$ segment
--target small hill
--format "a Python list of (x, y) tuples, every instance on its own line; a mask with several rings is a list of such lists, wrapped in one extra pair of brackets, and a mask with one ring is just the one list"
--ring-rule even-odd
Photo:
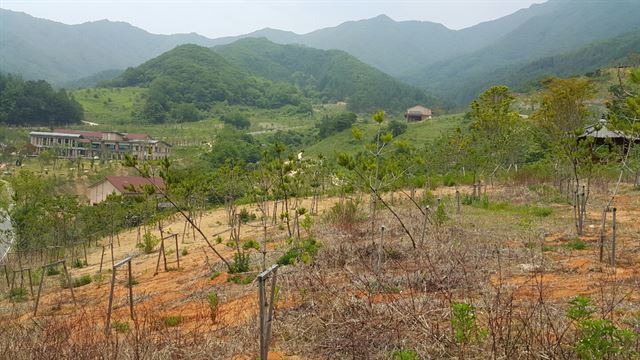
[[(299, 106), (305, 102), (302, 94), (294, 87), (288, 84), (275, 82), (258, 77), (231, 63), (211, 49), (194, 45), (181, 45), (137, 67), (128, 69), (120, 76), (105, 85), (115, 87), (141, 87), (149, 89), (141, 116), (155, 122), (164, 122), (169, 115), (179, 121), (197, 121), (199, 111), (207, 111), (214, 103), (226, 101), (231, 104), (238, 104), (266, 108), (278, 108), (288, 105)], [(176, 113), (189, 113), (189, 119), (177, 119), (185, 115)], [(310, 109), (310, 104), (305, 104), (306, 109)]]
[(428, 96), (421, 90), (405, 84), (340, 50), (320, 50), (298, 45), (280, 45), (263, 38), (250, 38), (239, 40), (231, 44), (213, 48), (221, 55), (230, 62), (257, 75), (271, 80), (290, 83), (303, 91), (306, 96), (326, 102), (347, 101), (349, 110), (357, 112), (367, 112), (382, 108), (388, 111), (398, 112), (418, 103), (434, 107), (442, 105), (435, 98)]

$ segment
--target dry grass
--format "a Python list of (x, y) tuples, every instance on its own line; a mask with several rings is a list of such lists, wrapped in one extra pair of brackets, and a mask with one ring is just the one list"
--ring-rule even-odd
[[(597, 305), (596, 315), (624, 328), (633, 329), (638, 323), (640, 248), (637, 239), (639, 227), (632, 218), (640, 209), (636, 191), (623, 192), (619, 200), (619, 265), (615, 270), (597, 261), (598, 210), (606, 194), (594, 194), (586, 233), (581, 239), (588, 246), (582, 251), (563, 246), (573, 240), (570, 206), (546, 203), (548, 198), (523, 186), (488, 189), (491, 201), (553, 208), (550, 216), (540, 216), (508, 207), (488, 208), (464, 206), (461, 215), (456, 214), (450, 189), (438, 189), (435, 194), (444, 200), (448, 218), (442, 226), (429, 221), (424, 238), (414, 247), (390, 214), (381, 210), (375, 224), (387, 226), (382, 253), (378, 249), (379, 234), (369, 235), (370, 221), (357, 217), (349, 225), (320, 215), (312, 234), (323, 244), (314, 261), (280, 269), (272, 345), (275, 355), (311, 359), (392, 359), (395, 352), (404, 350), (425, 358), (504, 359), (577, 358), (574, 346), (580, 334), (575, 323), (565, 315), (568, 301), (577, 295), (589, 295)], [(71, 304), (63, 290), (51, 288), (46, 298), (47, 315), (30, 320), (29, 305), (0, 302), (0, 357), (16, 359), (39, 358), (97, 358), (148, 359), (253, 358), (257, 351), (257, 293), (255, 284), (239, 285), (226, 282), (226, 273), (211, 279), (210, 274), (222, 269), (195, 244), (190, 244), (182, 270), (152, 276), (155, 255), (137, 255), (134, 264), (140, 284), (135, 286), (137, 323), (128, 319), (124, 287), (118, 291), (114, 321), (129, 322), (129, 329), (103, 335), (106, 284), (92, 283), (77, 290), (81, 311)], [(416, 239), (420, 239), (425, 217), (411, 204), (396, 195), (396, 208)], [(462, 338), (452, 320), (454, 305), (460, 303), (473, 305), (475, 319)], [(269, 244), (269, 262), (273, 263), (289, 247), (283, 239)], [(217, 321), (212, 322), (206, 295), (214, 289), (219, 296)], [(163, 317), (181, 317), (177, 326), (165, 326)], [(243, 236), (256, 239), (259, 231), (246, 227)], [(329, 199), (322, 205), (326, 209), (337, 201)], [(132, 246), (123, 235), (123, 247)], [(259, 264), (257, 252), (251, 261)], [(220, 214), (210, 214), (211, 219), (218, 219)], [(76, 269), (73, 274), (92, 270)], [(276, 229), (272, 237), (281, 238)]]

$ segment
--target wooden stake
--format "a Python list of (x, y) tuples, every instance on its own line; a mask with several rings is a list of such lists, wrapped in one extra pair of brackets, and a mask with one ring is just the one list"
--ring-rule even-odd
[(611, 266), (614, 267), (616, 266), (616, 228), (617, 230), (616, 217), (617, 209), (614, 207), (612, 210), (612, 234), (611, 255)]

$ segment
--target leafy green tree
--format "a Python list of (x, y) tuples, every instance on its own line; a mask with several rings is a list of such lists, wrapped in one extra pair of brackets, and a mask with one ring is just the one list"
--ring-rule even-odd
[[(413, 235), (397, 212), (393, 208), (383, 197), (384, 192), (386, 191), (406, 173), (407, 169), (401, 167), (399, 163), (390, 155), (393, 135), (383, 127), (385, 113), (381, 111), (373, 115), (373, 120), (378, 126), (373, 142), (364, 144), (364, 151), (355, 157), (346, 153), (340, 153), (337, 158), (338, 164), (355, 176), (352, 181), (371, 194), (371, 230), (372, 242), (374, 241), (376, 222), (377, 203), (380, 202), (385, 208), (389, 210), (409, 237), (415, 249), (416, 243)], [(363, 133), (358, 127), (353, 127), (352, 132), (356, 140), (363, 140)]]
[(238, 129), (248, 129), (251, 125), (249, 118), (245, 114), (236, 111), (229, 114), (225, 114), (220, 117), (221, 121), (226, 124), (230, 125)]
[[(585, 205), (589, 197), (590, 181), (593, 169), (593, 155), (591, 151), (592, 138), (580, 139), (591, 116), (586, 103), (595, 94), (593, 85), (588, 79), (561, 79), (553, 78), (546, 81), (539, 109), (533, 116), (546, 135), (553, 151), (552, 155), (561, 167), (569, 168), (574, 181), (575, 191), (574, 217), (578, 235), (582, 233), (583, 218), (586, 211)], [(578, 195), (581, 190), (581, 177), (587, 177), (585, 198), (584, 202)]]
[(357, 114), (350, 112), (342, 112), (335, 114), (329, 115), (325, 115), (321, 120), (316, 126), (318, 130), (318, 135), (321, 140), (335, 133), (351, 128), (357, 119)]
[(82, 106), (77, 102), (64, 90), (54, 90), (50, 84), (43, 80), (33, 81), (25, 81), (17, 76), (0, 74), (0, 123), (28, 126), (50, 126), (79, 123), (84, 117)]
[(471, 121), (471, 141), (474, 148), (473, 154), (476, 161), (476, 168), (482, 168), (485, 164), (492, 167), (490, 178), (492, 179), (498, 169), (507, 163), (518, 159), (519, 149), (527, 148), (522, 145), (526, 140), (519, 114), (511, 108), (515, 99), (506, 86), (494, 86), (481, 94), (478, 98), (472, 102), (470, 115)]

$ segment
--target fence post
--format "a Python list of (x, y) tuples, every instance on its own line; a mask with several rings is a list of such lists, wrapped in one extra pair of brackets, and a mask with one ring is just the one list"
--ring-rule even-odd
[[(268, 269), (257, 275), (259, 295), (260, 339), (260, 360), (267, 360), (269, 342), (271, 335), (271, 326), (273, 318), (273, 306), (275, 295), (277, 271), (279, 265), (275, 264)], [(268, 304), (266, 298), (266, 290), (265, 285), (266, 281), (270, 276), (272, 281), (271, 286), (271, 291)]]
[(383, 246), (384, 232), (386, 228), (383, 224), (380, 228), (381, 233), (379, 245), (378, 243), (378, 250), (376, 268), (376, 274), (378, 275), (380, 274), (381, 266), (382, 254), (383, 250)]
[(602, 262), (603, 260), (604, 244), (606, 236), (606, 216), (609, 210), (608, 206), (607, 208), (604, 209), (601, 227), (599, 242), (599, 261)]
[(612, 210), (612, 233), (611, 262), (611, 266), (614, 267), (616, 266), (616, 228), (617, 230), (616, 218), (617, 208), (614, 207)]

